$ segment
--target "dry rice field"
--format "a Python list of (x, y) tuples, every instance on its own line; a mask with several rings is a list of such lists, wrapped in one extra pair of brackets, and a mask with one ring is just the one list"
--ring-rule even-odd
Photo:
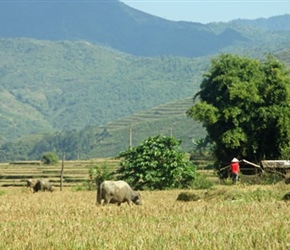
[(96, 191), (74, 191), (70, 187), (61, 191), (57, 190), (53, 193), (43, 192), (33, 194), (23, 187), (0, 188), (0, 212), (1, 216), (0, 229), (0, 250), (37, 249), (55, 249), (59, 250), (76, 249), (80, 250), (85, 249), (161, 249), (171, 250), (206, 249), (210, 250), (219, 249), (265, 249), (269, 250), (290, 249), (290, 207), (288, 203), (281, 200), (282, 195), (290, 189), (287, 185), (280, 184), (271, 186), (215, 186), (205, 194), (205, 190), (193, 191), (206, 196), (198, 201), (184, 202), (176, 200), (182, 190), (158, 191), (145, 191), (141, 192), (144, 204), (140, 206), (123, 204), (119, 207), (112, 204), (104, 207), (95, 205)]

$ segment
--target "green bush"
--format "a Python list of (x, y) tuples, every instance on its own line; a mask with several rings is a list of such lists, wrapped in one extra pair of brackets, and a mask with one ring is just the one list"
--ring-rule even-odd
[(105, 165), (97, 166), (99, 165), (93, 166), (92, 165), (89, 169), (89, 174), (90, 180), (88, 183), (88, 190), (96, 190), (96, 189), (99, 185), (99, 184), (105, 180), (112, 180), (113, 178), (113, 173), (110, 171), (108, 166), (106, 165), (108, 164), (103, 164)]
[(130, 149), (119, 154), (118, 158), (121, 159), (120, 167), (117, 172), (118, 178), (126, 181), (136, 189), (158, 189), (160, 190), (174, 188), (186, 188), (191, 187), (192, 183), (196, 177), (196, 167), (185, 157), (185, 153), (180, 148), (180, 142), (173, 137), (159, 136), (154, 137), (150, 137), (138, 146)]
[(48, 152), (44, 154), (43, 155), (41, 159), (42, 163), (48, 165), (54, 165), (58, 164), (59, 160), (59, 159), (56, 153), (52, 152)]

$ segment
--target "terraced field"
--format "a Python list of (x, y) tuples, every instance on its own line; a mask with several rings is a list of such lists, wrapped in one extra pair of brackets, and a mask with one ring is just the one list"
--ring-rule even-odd
[[(62, 165), (62, 161), (57, 165), (53, 166), (47, 165), (43, 165), (39, 162), (35, 161), (36, 162), (25, 162), (3, 163), (0, 164), (0, 186), (26, 186), (26, 180), (30, 178), (37, 179), (49, 179), (56, 187), (60, 186), (60, 180)], [(92, 166), (106, 166), (110, 171), (114, 171), (118, 166), (119, 161), (111, 159), (94, 159), (96, 160), (84, 161), (64, 161), (63, 187), (68, 187), (82, 184), (84, 182), (89, 180), (89, 168)]]
[(167, 103), (142, 112), (138, 112), (137, 114), (120, 119), (111, 123), (106, 124), (105, 127), (108, 129), (119, 129), (123, 127), (127, 128), (129, 124), (135, 125), (140, 123), (149, 122), (153, 122), (154, 120), (158, 120), (170, 117), (186, 117), (186, 112), (193, 104), (192, 97), (189, 97), (184, 99), (170, 103)]
[(99, 127), (99, 135), (105, 130), (107, 135), (99, 139), (87, 157), (111, 157), (118, 154), (122, 151), (126, 150), (129, 146), (130, 136), (131, 134), (131, 141), (133, 147), (137, 146), (150, 136), (162, 135), (165, 136), (173, 136), (179, 140), (181, 140), (181, 147), (186, 152), (190, 152), (193, 148), (192, 139), (204, 138), (206, 136), (206, 132), (200, 123), (195, 122), (193, 119), (186, 116), (186, 112), (193, 104), (192, 96), (187, 98), (155, 107), (151, 109), (141, 112), (139, 112), (131, 116), (125, 117)]
[[(0, 163), (0, 187), (15, 187), (26, 186), (26, 180), (30, 178), (35, 179), (48, 179), (52, 182), (54, 186), (59, 187), (60, 185), (61, 172), (62, 166), (62, 161), (57, 165), (44, 165), (39, 161), (24, 161), (22, 162)], [(119, 164), (119, 160), (108, 158), (99, 158), (86, 161), (64, 161), (63, 187), (69, 187), (81, 185), (85, 182), (89, 181), (89, 171), (90, 167), (95, 166), (103, 167), (107, 168), (110, 172), (114, 172), (118, 168)], [(213, 172), (214, 171), (204, 170), (204, 168), (208, 163), (208, 161), (200, 159), (193, 162), (197, 167), (199, 172), (206, 175), (212, 179), (216, 179), (216, 177)]]

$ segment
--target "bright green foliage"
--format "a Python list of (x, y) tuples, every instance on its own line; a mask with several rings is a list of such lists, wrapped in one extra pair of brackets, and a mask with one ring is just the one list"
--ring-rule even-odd
[(42, 164), (51, 165), (56, 165), (58, 163), (59, 159), (56, 153), (52, 152), (46, 152), (48, 153), (44, 153), (41, 159), (41, 161), (44, 163)]
[(119, 174), (118, 178), (126, 181), (132, 185), (132, 187), (139, 189), (158, 189), (160, 190), (170, 188), (182, 188), (189, 187), (196, 176), (196, 167), (192, 165), (190, 161), (185, 158), (185, 154), (180, 149), (180, 142), (173, 137), (159, 136), (154, 137), (150, 137), (138, 146), (127, 150), (128, 151), (121, 152), (118, 157), (122, 159), (120, 168), (117, 173)]
[(112, 180), (112, 172), (110, 172), (108, 167), (105, 163), (105, 165), (99, 166), (100, 165), (92, 166), (89, 169), (89, 175), (90, 179), (89, 186), (89, 190), (96, 190), (100, 183), (106, 180)]
[(210, 70), (205, 76), (201, 84), (201, 89), (196, 96), (201, 99), (192, 108), (187, 111), (187, 115), (198, 121), (202, 122), (208, 133), (211, 140), (215, 145), (214, 153), (216, 157), (217, 163), (225, 163), (230, 161), (234, 157), (243, 158), (255, 162), (259, 162), (263, 159), (273, 159), (288, 158), (290, 135), (290, 91), (289, 93), (290, 81), (289, 74), (284, 65), (276, 60), (271, 56), (267, 56), (265, 60), (261, 61), (233, 55), (223, 54), (213, 60)]

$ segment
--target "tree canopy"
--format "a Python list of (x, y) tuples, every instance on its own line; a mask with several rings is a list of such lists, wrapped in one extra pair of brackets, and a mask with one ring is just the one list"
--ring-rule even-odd
[(41, 159), (41, 161), (44, 163), (42, 164), (51, 165), (55, 165), (57, 164), (59, 160), (57, 154), (53, 152), (46, 152), (48, 153), (44, 153)]
[(118, 157), (122, 159), (120, 164), (121, 166), (117, 172), (120, 179), (128, 181), (134, 188), (141, 189), (157, 189), (161, 190), (171, 188), (182, 188), (189, 187), (195, 179), (196, 175), (196, 168), (190, 161), (186, 159), (184, 153), (179, 146), (181, 142), (172, 137), (162, 136), (159, 135), (154, 137), (150, 137), (138, 146), (131, 148), (126, 151), (120, 153)]
[(200, 86), (200, 90), (194, 97), (195, 103), (187, 112), (188, 116), (202, 123), (214, 145), (214, 154), (216, 158), (216, 163), (227, 163), (234, 157), (247, 159), (253, 162), (259, 162), (264, 159), (274, 159), (289, 158), (290, 127), (290, 94), (289, 90), (290, 84), (289, 72), (286, 67), (269, 54), (264, 60), (259, 60), (228, 54), (222, 54), (212, 60), (210, 70), (206, 73)]

